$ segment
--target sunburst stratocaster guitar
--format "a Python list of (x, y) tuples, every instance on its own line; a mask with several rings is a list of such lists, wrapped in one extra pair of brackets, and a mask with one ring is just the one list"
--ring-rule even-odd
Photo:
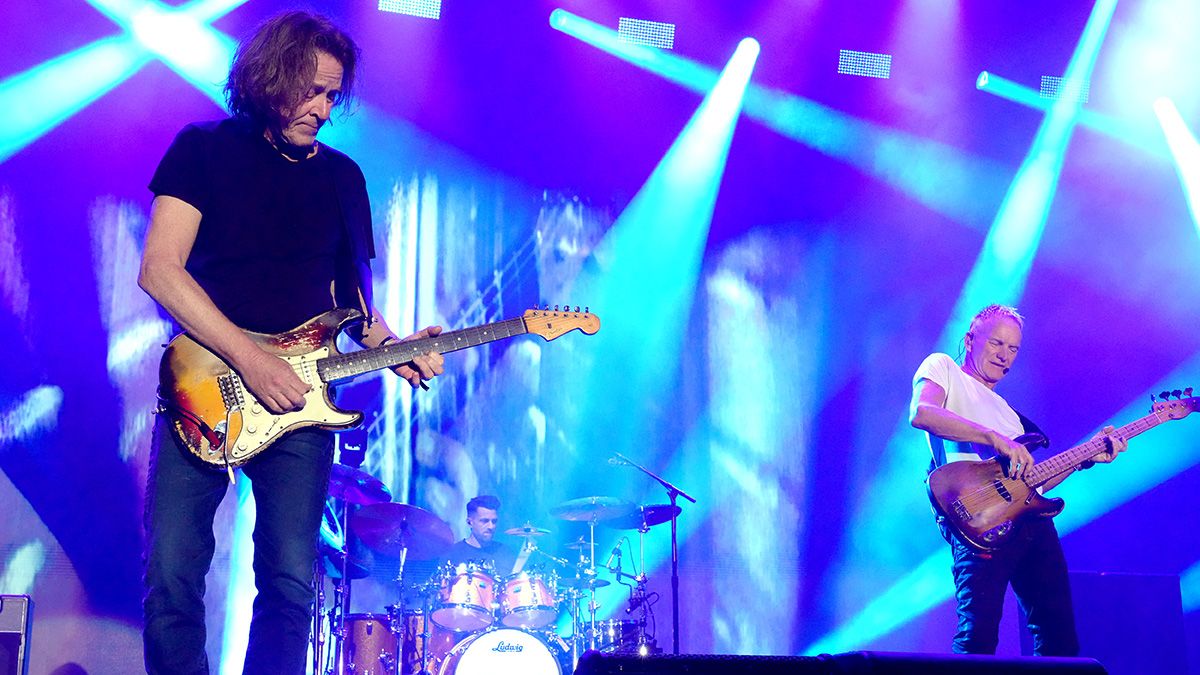
[(245, 387), (240, 377), (227, 363), (186, 334), (179, 334), (168, 344), (160, 365), (160, 410), (167, 414), (178, 437), (195, 456), (221, 470), (240, 466), (264, 450), (285, 433), (307, 427), (340, 430), (358, 425), (363, 413), (338, 409), (330, 399), (330, 384), (368, 372), (399, 365), (428, 352), (446, 353), (529, 333), (551, 340), (575, 329), (592, 335), (601, 327), (598, 317), (588, 312), (556, 309), (533, 309), (516, 318), (445, 333), (432, 337), (342, 354), (336, 350), (336, 337), (345, 325), (363, 316), (351, 309), (335, 309), (320, 315), (292, 330), (274, 335), (247, 333), (261, 348), (290, 362), (302, 380), (311, 385), (303, 409), (275, 415), (261, 405)]
[[(1064, 509), (1064, 500), (1046, 498), (1036, 490), (1059, 475), (1069, 472), (1107, 448), (1103, 439), (1089, 441), (1037, 462), (1022, 479), (1008, 478), (999, 460), (951, 462), (935, 469), (928, 477), (928, 492), (934, 508), (963, 543), (980, 552), (991, 552), (1002, 548), (1024, 520), (1040, 517), (1053, 517)], [(1114, 433), (1128, 440), (1164, 422), (1181, 419), (1200, 408), (1200, 397), (1192, 397), (1190, 388), (1183, 392), (1175, 391), (1176, 400), (1162, 400), (1153, 404), (1149, 415), (1116, 429)], [(1035, 433), (1014, 439), (1031, 447), (1044, 439)]]

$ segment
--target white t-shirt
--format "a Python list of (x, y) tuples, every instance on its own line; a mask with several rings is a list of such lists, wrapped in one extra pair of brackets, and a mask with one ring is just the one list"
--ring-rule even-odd
[[(941, 386), (946, 392), (945, 408), (965, 418), (995, 431), (1009, 438), (1015, 438), (1025, 432), (1017, 414), (1002, 397), (968, 374), (948, 354), (934, 353), (927, 357), (918, 368), (913, 379), (914, 389), (921, 380), (926, 379)], [(987, 459), (996, 456), (992, 447), (946, 440), (927, 433), (928, 442), (936, 465), (940, 466), (948, 462)]]

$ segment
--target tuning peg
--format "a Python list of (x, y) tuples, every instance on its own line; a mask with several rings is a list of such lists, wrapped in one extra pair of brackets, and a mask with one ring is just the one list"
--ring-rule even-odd
[(1159, 392), (1159, 397), (1161, 400), (1165, 400), (1169, 399), (1170, 395), (1170, 391), (1164, 391), (1160, 393)]
[(584, 309), (584, 313), (590, 313), (590, 308), (587, 306), (585, 306)]
[(1151, 393), (1150, 396), (1152, 404), (1152, 405), (1157, 402), (1157, 398), (1155, 394)]
[(575, 313), (579, 313), (580, 309), (579, 306), (575, 306), (574, 311)]
[(1184, 396), (1190, 398), (1192, 395), (1193, 389), (1192, 387), (1188, 387), (1183, 390)]
[(1171, 393), (1175, 398), (1180, 399), (1182, 398), (1182, 391), (1178, 389), (1176, 389), (1171, 392)]

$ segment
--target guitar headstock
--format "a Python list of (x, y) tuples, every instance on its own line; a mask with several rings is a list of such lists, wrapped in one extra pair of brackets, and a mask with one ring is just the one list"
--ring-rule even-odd
[(539, 335), (548, 341), (556, 338), (575, 329), (589, 335), (596, 333), (600, 327), (600, 320), (585, 307), (582, 312), (577, 305), (573, 310), (568, 306), (564, 306), (561, 310), (557, 304), (551, 310), (548, 305), (543, 309), (529, 309), (523, 315), (527, 332)]
[(1200, 409), (1200, 397), (1192, 396), (1193, 388), (1189, 387), (1183, 390), (1165, 391), (1157, 395), (1151, 395), (1152, 404), (1151, 412), (1157, 416), (1160, 421), (1164, 421), (1180, 419)]

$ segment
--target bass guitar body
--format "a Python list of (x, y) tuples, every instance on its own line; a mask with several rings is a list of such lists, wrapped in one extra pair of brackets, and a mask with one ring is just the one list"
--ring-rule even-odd
[(1046, 498), (1022, 480), (1007, 478), (999, 462), (995, 458), (984, 461), (959, 461), (946, 464), (929, 476), (928, 489), (932, 504), (963, 543), (980, 552), (991, 552), (1001, 547), (1014, 533), (1023, 520), (1041, 517), (1052, 517), (1061, 512), (1064, 506), (1063, 500)]

